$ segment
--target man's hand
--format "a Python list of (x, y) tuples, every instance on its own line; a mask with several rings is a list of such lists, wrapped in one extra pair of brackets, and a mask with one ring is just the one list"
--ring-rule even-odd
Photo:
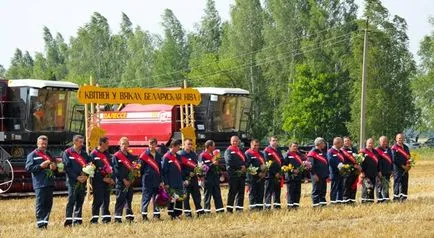
[(162, 181), (160, 184), (160, 187), (164, 187), (164, 183)]
[(247, 167), (243, 166), (242, 165), (241, 170), (243, 173), (246, 173), (246, 168)]
[(319, 179), (318, 175), (314, 174), (312, 177), (313, 182), (318, 182), (319, 180)]
[(360, 173), (362, 170), (362, 169), (360, 165), (356, 164), (355, 166), (354, 164), (354, 168), (358, 170)]
[(40, 166), (43, 170), (44, 169), (48, 167), (50, 165), (51, 161), (47, 160), (43, 162), (40, 164)]
[(110, 185), (114, 185), (115, 183), (113, 179), (111, 178), (106, 177), (102, 179), (104, 180), (103, 181), (108, 184)]
[(212, 161), (212, 164), (215, 165), (219, 165), (219, 161), (220, 160), (216, 159)]
[(265, 173), (263, 172), (259, 172), (258, 175), (261, 179), (265, 177)]
[(190, 172), (189, 175), (190, 177), (194, 177), (195, 175), (195, 173), (194, 172)]
[(126, 188), (129, 188), (131, 186), (131, 182), (129, 180), (125, 179), (123, 179), (123, 182)]
[(295, 170), (294, 168), (293, 173), (297, 175), (299, 172), (296, 168)]
[(382, 177), (382, 173), (380, 172), (378, 172), (378, 176), (380, 180)]
[(50, 163), (50, 168), (53, 172), (54, 171), (57, 169), (57, 165), (54, 163)]
[(276, 173), (275, 176), (276, 179), (280, 179), (281, 176), (280, 173)]

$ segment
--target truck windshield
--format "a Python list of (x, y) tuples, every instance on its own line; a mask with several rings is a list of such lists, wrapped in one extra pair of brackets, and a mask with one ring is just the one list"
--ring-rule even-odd
[(65, 129), (65, 124), (67, 112), (67, 104), (69, 100), (69, 92), (53, 89), (35, 89), (31, 88), (29, 94), (30, 109), (29, 122), (29, 127), (34, 131), (56, 131)]
[[(202, 98), (201, 108), (199, 108), (197, 117), (204, 117), (198, 120), (198, 125), (203, 119), (207, 131), (221, 132), (225, 132), (246, 131), (247, 129), (248, 116), (250, 112), (251, 101), (248, 97), (244, 96), (238, 96), (226, 95), (222, 96), (210, 95), (204, 96)], [(200, 115), (205, 114), (207, 115)]]

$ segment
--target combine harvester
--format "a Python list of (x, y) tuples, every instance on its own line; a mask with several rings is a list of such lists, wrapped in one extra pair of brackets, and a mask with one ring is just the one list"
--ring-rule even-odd
[[(91, 130), (85, 125), (93, 123), (105, 132), (110, 139), (110, 148), (112, 152), (117, 150), (119, 138), (126, 135), (130, 140), (130, 147), (133, 154), (138, 155), (146, 148), (148, 139), (154, 137), (158, 139), (161, 151), (165, 149), (172, 139), (182, 139), (181, 129), (189, 125), (194, 126), (196, 141), (199, 148), (207, 139), (213, 139), (220, 149), (227, 148), (231, 135), (238, 135), (244, 144), (249, 142), (248, 126), (251, 103), (248, 91), (242, 89), (224, 88), (195, 88), (199, 91), (201, 99), (199, 104), (195, 106), (191, 105), (141, 104), (120, 104), (123, 102), (114, 102), (110, 104), (93, 104), (91, 110), (85, 110), (84, 105), (79, 105), (76, 101), (76, 95), (79, 85), (70, 82), (27, 79), (20, 80), (0, 80), (0, 197), (21, 196), (33, 195), (31, 175), (24, 170), (26, 155), (32, 151), (35, 147), (37, 137), (43, 134), (49, 137), (49, 151), (60, 161), (62, 152), (66, 147), (71, 145), (72, 135), (77, 134), (83, 134), (87, 131), (87, 144), (89, 148)], [(55, 190), (56, 194), (66, 193), (65, 178), (64, 174), (57, 174), (56, 179)], [(177, 90), (181, 88), (172, 88), (167, 90)]]

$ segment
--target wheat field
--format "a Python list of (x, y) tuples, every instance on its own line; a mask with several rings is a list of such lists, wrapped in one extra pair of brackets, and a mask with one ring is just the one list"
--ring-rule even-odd
[[(136, 219), (135, 223), (89, 225), (91, 204), (86, 200), (83, 210), (84, 223), (81, 227), (64, 228), (63, 224), (65, 212), (66, 196), (55, 197), (48, 230), (39, 230), (35, 228), (34, 198), (12, 199), (6, 199), (0, 200), (0, 237), (109, 237), (127, 236), (136, 237), (434, 237), (434, 151), (420, 150), (421, 159), (410, 172), (409, 201), (402, 203), (374, 204), (365, 205), (358, 204), (353, 206), (345, 205), (336, 205), (312, 209), (310, 197), (311, 186), (308, 182), (302, 185), (301, 209), (295, 210), (276, 210), (257, 212), (249, 212), (246, 208), (243, 213), (225, 214), (214, 214), (198, 218), (185, 218), (181, 220), (171, 221), (165, 211), (162, 217), (163, 221), (156, 221), (142, 222), (140, 214), (140, 207), (141, 193), (135, 193), (133, 202)], [(282, 205), (286, 202), (285, 194), (287, 189), (283, 188), (282, 195)], [(227, 195), (227, 189), (223, 188), (222, 193), (224, 200)], [(115, 199), (113, 195), (111, 206), (113, 211)], [(244, 208), (248, 207), (247, 193)]]

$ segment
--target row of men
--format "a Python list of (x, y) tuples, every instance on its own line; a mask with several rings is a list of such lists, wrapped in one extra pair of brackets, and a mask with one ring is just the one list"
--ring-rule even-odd
[[(374, 187), (378, 177), (389, 179), (394, 170), (394, 199), (406, 199), (409, 167), (406, 162), (409, 150), (403, 143), (403, 134), (398, 134), (396, 138), (398, 143), (391, 150), (385, 137), (380, 137), (380, 147), (373, 149), (373, 139), (368, 139), (366, 149), (362, 150), (365, 159), (359, 164), (353, 156), (354, 150), (348, 137), (344, 138), (342, 147), (342, 139), (338, 137), (334, 139), (332, 148), (325, 152), (326, 144), (324, 139), (318, 137), (315, 141), (315, 148), (307, 154), (307, 158), (299, 152), (297, 143), (291, 143), (288, 153), (284, 156), (278, 149), (277, 137), (270, 137), (269, 145), (262, 154), (259, 149), (259, 140), (252, 140), (250, 149), (243, 153), (239, 147), (239, 138), (235, 136), (231, 138), (231, 144), (225, 152), (224, 156), (229, 179), (229, 188), (226, 211), (243, 210), (244, 192), (246, 180), (249, 186), (249, 205), (251, 209), (280, 208), (281, 181), (287, 184), (287, 207), (292, 208), (299, 207), (303, 174), (297, 170), (307, 159), (312, 166), (310, 172), (312, 183), (312, 196), (313, 206), (326, 205), (326, 181), (330, 176), (332, 182), (330, 197), (331, 203), (350, 203), (355, 202), (358, 172), (362, 173), (363, 181), (362, 202), (374, 202)], [(185, 194), (185, 200), (170, 203), (168, 213), (174, 220), (184, 212), (185, 216), (192, 216), (190, 205), (190, 196), (192, 196), (197, 215), (211, 212), (211, 200), (213, 198), (216, 212), (224, 212), (220, 188), (219, 160), (214, 156), (215, 143), (210, 140), (205, 143), (205, 151), (198, 156), (192, 149), (192, 140), (185, 139), (184, 149), (180, 151), (181, 143), (177, 141), (171, 142), (169, 151), (163, 155), (158, 152), (156, 139), (150, 139), (149, 148), (140, 155), (138, 161), (141, 165), (142, 195), (141, 211), (143, 220), (148, 220), (148, 205), (154, 200), (153, 218), (160, 219), (160, 211), (155, 204), (155, 197), (161, 186), (178, 194)], [(108, 138), (101, 138), (99, 146), (88, 155), (83, 148), (83, 137), (78, 135), (73, 137), (73, 146), (65, 151), (63, 155), (68, 191), (68, 200), (64, 225), (69, 226), (82, 224), (82, 206), (84, 201), (87, 176), (81, 170), (91, 161), (97, 168), (92, 180), (93, 196), (91, 223), (98, 223), (101, 212), (102, 222), (107, 223), (111, 221), (109, 208), (111, 187), (115, 186), (116, 196), (114, 221), (121, 223), (124, 207), (127, 221), (134, 220), (132, 206), (133, 192), (129, 175), (130, 168), (137, 157), (128, 152), (128, 139), (124, 136), (120, 141), (120, 150), (113, 155), (108, 154)], [(52, 205), (52, 197), (54, 182), (47, 172), (57, 170), (56, 165), (47, 150), (48, 138), (42, 135), (37, 141), (37, 148), (27, 156), (26, 169), (32, 173), (33, 186), (36, 194), (36, 211), (37, 227), (47, 228)], [(194, 170), (200, 160), (210, 169), (204, 176), (204, 206), (202, 209), (200, 189)], [(388, 189), (382, 183), (377, 186), (377, 201), (389, 200)], [(351, 165), (355, 168), (352, 173), (342, 176), (338, 167), (339, 163)], [(294, 169), (290, 172), (282, 175), (280, 167), (291, 164)], [(253, 176), (247, 170), (250, 166), (260, 168)], [(113, 173), (108, 174), (104, 172), (107, 167), (113, 168)]]

